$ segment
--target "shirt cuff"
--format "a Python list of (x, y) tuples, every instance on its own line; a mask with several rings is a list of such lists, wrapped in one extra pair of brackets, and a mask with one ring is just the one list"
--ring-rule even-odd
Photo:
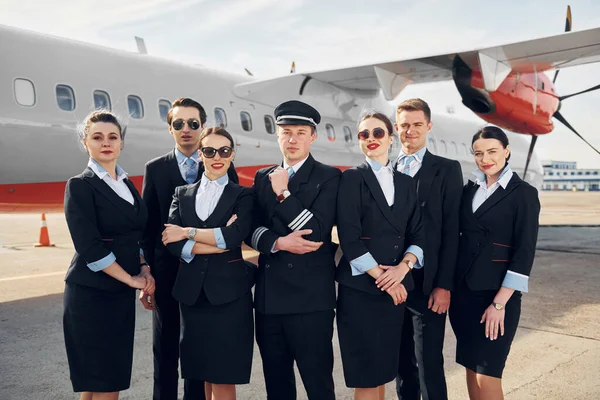
[(414, 269), (420, 269), (424, 267), (424, 255), (423, 251), (420, 246), (412, 245), (408, 247), (408, 248), (404, 254), (405, 256), (407, 252), (408, 253), (411, 253), (416, 256), (417, 260), (417, 261), (414, 265)]
[(527, 293), (528, 291), (528, 284), (529, 276), (525, 275), (508, 270), (503, 281), (502, 286), (519, 291)]
[(353, 277), (354, 276), (361, 275), (373, 268), (378, 266), (379, 264), (373, 257), (369, 252), (367, 252), (361, 256), (351, 261), (350, 262)]
[(276, 243), (277, 245), (277, 239), (273, 244), (272, 248), (271, 249), (271, 253), (276, 253), (280, 251), (277, 249), (275, 249)]
[(187, 240), (186, 244), (183, 246), (181, 255), (181, 259), (185, 261), (186, 263), (190, 263), (193, 259), (194, 258), (194, 254), (192, 254), (192, 251), (193, 247), (196, 242), (192, 240)]
[(221, 228), (215, 228), (213, 231), (214, 236), (216, 244), (216, 247), (223, 250), (227, 248), (226, 246), (226, 242), (224, 236), (223, 236)]
[(110, 254), (103, 258), (97, 261), (90, 263), (87, 264), (88, 268), (94, 272), (97, 272), (102, 270), (108, 267), (116, 261), (116, 259), (115, 255), (111, 252)]

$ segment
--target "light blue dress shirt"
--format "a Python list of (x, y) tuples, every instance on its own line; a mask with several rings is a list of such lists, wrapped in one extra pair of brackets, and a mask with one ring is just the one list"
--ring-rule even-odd
[[(423, 158), (427, 150), (426, 147), (424, 147), (412, 155), (413, 159), (410, 164), (409, 176), (414, 177), (420, 169), (422, 165)], [(397, 167), (397, 171), (402, 172), (405, 166), (405, 159), (409, 156), (401, 150), (398, 157)]]
[(179, 170), (183, 180), (187, 182), (186, 178), (189, 168), (186, 163), (188, 159), (194, 160), (194, 165), (193, 170), (194, 168), (197, 176), (199, 168), (199, 164), (200, 160), (198, 152), (194, 152), (190, 157), (185, 156), (183, 153), (176, 148), (175, 153), (178, 164)]

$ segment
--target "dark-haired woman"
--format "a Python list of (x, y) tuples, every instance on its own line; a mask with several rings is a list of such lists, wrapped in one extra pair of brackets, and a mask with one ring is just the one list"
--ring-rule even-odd
[(64, 203), (66, 220), (76, 252), (67, 272), (64, 296), (64, 334), (72, 384), (75, 392), (83, 392), (79, 398), (86, 400), (118, 399), (119, 391), (129, 388), (131, 378), (135, 321), (135, 289), (142, 289), (149, 295), (154, 292), (154, 282), (139, 246), (147, 216), (146, 209), (136, 189), (127, 177), (126, 173), (116, 163), (123, 147), (124, 133), (115, 115), (106, 111), (94, 111), (85, 120), (82, 126), (80, 138), (90, 158), (87, 167), (83, 173), (67, 181)]
[(490, 126), (482, 129), (475, 134), (472, 141), (472, 149), (478, 169), (474, 172), (475, 178), (465, 186), (462, 199), (460, 248), (456, 274), (457, 282), (450, 309), (450, 320), (457, 339), (456, 361), (465, 367), (470, 400), (492, 400), (503, 399), (502, 384), (502, 373), (519, 322), (521, 303), (521, 292), (528, 292), (528, 279), (534, 259), (537, 238), (540, 207), (537, 190), (517, 176), (509, 167), (510, 149), (508, 139), (505, 133), (497, 127)]
[(423, 263), (423, 248), (424, 236), (415, 185), (410, 177), (394, 170), (389, 161), (388, 154), (394, 135), (392, 123), (385, 115), (377, 112), (368, 112), (359, 120), (358, 131), (359, 147), (366, 157), (366, 162), (343, 173), (339, 189), (337, 215), (339, 240), (343, 254), (336, 273), (339, 289), (337, 308), (337, 325), (346, 386), (355, 388), (355, 399), (362, 400), (372, 399), (377, 400), (384, 399), (384, 385), (395, 378), (398, 370), (398, 358), (407, 291), (415, 286), (409, 273), (416, 263)]
[(249, 383), (251, 371), (254, 337), (252, 300), (253, 270), (243, 259), (241, 245), (250, 230), (252, 220), (253, 190), (229, 181), (227, 172), (234, 155), (234, 143), (230, 134), (222, 128), (207, 128), (200, 135), (200, 154), (205, 170), (200, 182), (176, 188), (169, 216), (169, 221), (163, 234), (163, 242), (173, 254), (181, 258), (181, 262), (173, 289), (173, 295), (180, 304), (182, 327), (180, 347), (182, 375), (188, 385), (203, 385), (203, 380), (215, 400), (232, 400), (236, 398), (236, 385)]

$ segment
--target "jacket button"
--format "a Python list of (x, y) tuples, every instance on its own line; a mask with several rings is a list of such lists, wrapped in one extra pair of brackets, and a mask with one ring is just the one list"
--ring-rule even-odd
[(206, 273), (203, 271), (201, 271), (201, 275), (204, 275)]
[(394, 245), (394, 249), (398, 249), (400, 247), (398, 245)]
[(266, 268), (270, 268), (270, 264), (266, 264), (265, 267)]
[(393, 260), (394, 263), (398, 261), (397, 260), (395, 257)]
[(459, 236), (462, 236), (464, 234), (461, 232), (460, 231)]
[(204, 260), (207, 261), (208, 261), (208, 257), (205, 257)]
[(289, 263), (288, 266), (288, 268), (292, 268), (293, 266), (293, 264)]

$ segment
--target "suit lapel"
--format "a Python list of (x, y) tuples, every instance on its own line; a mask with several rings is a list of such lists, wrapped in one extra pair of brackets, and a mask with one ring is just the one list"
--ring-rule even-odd
[(309, 156), (301, 167), (293, 176), (290, 180), (288, 184), (288, 188), (292, 194), (296, 194), (302, 184), (306, 183), (309, 179), (313, 168), (315, 163), (313, 157), (309, 153)]
[(199, 182), (187, 186), (182, 192), (179, 199), (180, 203), (179, 207), (182, 217), (182, 221), (189, 222), (191, 226), (197, 227), (201, 225), (201, 221), (196, 212), (196, 197), (200, 186)]
[(172, 187), (176, 187), (188, 184), (182, 177), (181, 173), (175, 152), (175, 149), (169, 153), (167, 159), (168, 167), (168, 171), (169, 177), (172, 183)]
[(521, 183), (521, 179), (514, 173), (508, 184), (506, 188), (507, 189), (499, 188), (487, 199), (486, 199), (476, 211), (474, 215), (479, 218), (510, 193)]
[[(92, 186), (115, 206), (120, 211), (135, 222), (138, 213), (136, 207), (120, 197), (107, 183), (102, 180), (88, 167), (84, 172), (83, 175)], [(139, 195), (135, 189), (133, 194), (135, 200)]]
[(434, 177), (439, 173), (439, 169), (437, 167), (437, 160), (433, 156), (433, 155), (426, 151), (423, 159), (421, 167), (418, 173), (417, 188), (418, 196), (420, 205), (427, 202), (431, 188)]
[(237, 199), (239, 194), (239, 188), (233, 187), (232, 183), (228, 182), (224, 189), (222, 194), (212, 214), (208, 217), (207, 222), (210, 221), (212, 225), (221, 219), (226, 212), (233, 206)]
[[(365, 162), (357, 167), (357, 170), (361, 172), (366, 183), (377, 205), (385, 217), (392, 225), (398, 229), (397, 223), (393, 214), (392, 210), (386, 201), (385, 196), (377, 179), (374, 173), (368, 164)], [(395, 189), (395, 203), (397, 199), (398, 192), (400, 188), (396, 186)], [(394, 178), (394, 185), (398, 182)]]

